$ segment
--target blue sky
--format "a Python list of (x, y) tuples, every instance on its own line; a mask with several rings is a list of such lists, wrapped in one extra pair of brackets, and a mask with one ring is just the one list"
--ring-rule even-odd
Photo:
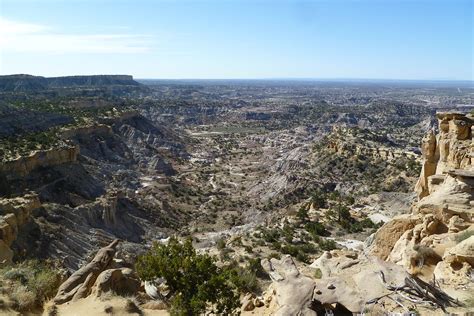
[(473, 0), (317, 0), (311, 1), (271, 0), (195, 0), (191, 1), (167, 0), (0, 0), (0, 74), (23, 73), (48, 76), (80, 74), (131, 74), (138, 78), (352, 78), (473, 80), (474, 66), (473, 57)]

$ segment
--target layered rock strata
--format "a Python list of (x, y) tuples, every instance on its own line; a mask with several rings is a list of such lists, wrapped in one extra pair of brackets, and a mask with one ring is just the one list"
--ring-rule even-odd
[(29, 221), (33, 210), (37, 209), (42, 206), (36, 194), (29, 194), (22, 197), (7, 199), (0, 199), (0, 266), (12, 263), (13, 251), (9, 248), (17, 238), (20, 228)]
[(75, 162), (79, 154), (79, 146), (74, 145), (70, 145), (58, 148), (53, 148), (48, 150), (34, 151), (28, 156), (23, 156), (13, 160), (6, 161), (0, 164), (0, 173), (5, 174), (9, 178), (21, 178), (27, 176), (32, 171), (41, 167), (49, 167), (62, 164)]

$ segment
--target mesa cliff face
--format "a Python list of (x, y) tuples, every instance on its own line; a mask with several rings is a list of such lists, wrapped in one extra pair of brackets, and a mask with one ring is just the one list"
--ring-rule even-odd
[(13, 256), (13, 252), (10, 248), (13, 242), (15, 241), (22, 226), (31, 220), (31, 215), (33, 210), (37, 209), (42, 206), (36, 194), (28, 194), (22, 197), (7, 199), (0, 199), (0, 266), (11, 263)]
[(39, 76), (25, 75), (10, 75), (6, 76), (0, 76), (0, 91), (6, 92), (9, 91), (36, 91), (45, 90), (51, 88), (78, 87), (87, 87), (113, 85), (129, 85), (136, 86), (140, 85), (138, 82), (134, 81), (132, 76), (128, 75), (104, 75), (76, 76), (54, 77), (48, 78)]
[(20, 157), (0, 163), (0, 173), (3, 173), (8, 178), (18, 178), (27, 176), (32, 171), (41, 167), (45, 168), (63, 164), (75, 162), (79, 153), (79, 146), (70, 144), (72, 145), (57, 148), (53, 148), (48, 150), (34, 151), (28, 156)]

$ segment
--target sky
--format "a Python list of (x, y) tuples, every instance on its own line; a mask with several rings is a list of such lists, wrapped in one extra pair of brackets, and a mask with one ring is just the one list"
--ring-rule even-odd
[(310, 78), (327, 79), (399, 79), (422, 80), (474, 80), (473, 32), (473, 0), (219, 0), (0, 0), (0, 75), (23, 73), (46, 76), (101, 74), (130, 74), (137, 78), (206, 79)]

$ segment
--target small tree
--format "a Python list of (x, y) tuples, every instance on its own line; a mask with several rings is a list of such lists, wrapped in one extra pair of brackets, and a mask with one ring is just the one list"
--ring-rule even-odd
[(352, 220), (352, 218), (348, 207), (342, 204), (338, 204), (336, 208), (336, 212), (338, 217), (337, 221), (340, 223), (345, 222), (351, 222)]
[(311, 197), (311, 202), (312, 202), (314, 207), (317, 208), (322, 208), (326, 207), (326, 198), (325, 193), (318, 190), (314, 192)]
[(316, 221), (314, 222), (310, 222), (305, 225), (305, 229), (310, 233), (313, 238), (317, 236), (328, 236), (330, 235), (328, 230), (324, 227), (324, 225)]
[(167, 246), (155, 242), (150, 251), (144, 255), (139, 257), (136, 266), (137, 272), (141, 279), (151, 281), (161, 277), (165, 279), (170, 290), (170, 293), (167, 298), (171, 299), (171, 315), (197, 315), (203, 313), (208, 306), (213, 308), (216, 314), (231, 314), (239, 305), (239, 296), (235, 285), (229, 281), (225, 270), (216, 266), (214, 258), (206, 254), (197, 254), (192, 244), (191, 239), (187, 239), (184, 243), (180, 243), (176, 238), (171, 238)]
[(308, 210), (306, 205), (300, 207), (296, 215), (296, 216), (302, 223), (307, 222), (309, 218), (308, 214)]

